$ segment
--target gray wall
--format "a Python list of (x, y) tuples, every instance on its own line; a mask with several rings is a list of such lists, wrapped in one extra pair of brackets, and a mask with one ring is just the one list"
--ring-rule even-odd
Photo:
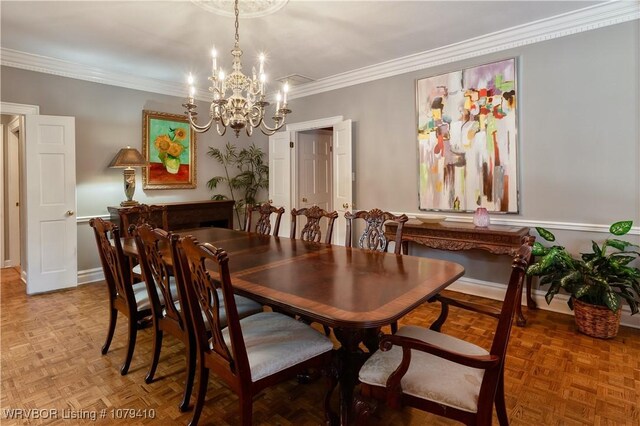
[[(607, 225), (617, 220), (632, 219), (636, 227), (640, 225), (639, 40), (639, 23), (635, 21), (432, 68), (293, 100), (290, 122), (299, 122), (338, 115), (354, 120), (355, 136), (355, 203), (358, 209), (379, 208), (410, 213), (418, 213), (418, 181), (415, 98), (415, 80), (422, 78), (511, 57), (518, 58), (520, 170), (521, 214), (496, 217), (513, 220), (567, 222), (570, 229), (574, 223)], [(491, 281), (506, 282), (509, 260), (478, 252), (448, 253), (422, 249), (415, 252), (430, 256), (453, 259), (466, 265), (468, 277)], [(591, 239), (601, 239), (607, 235), (588, 232), (553, 230), (559, 240), (576, 251), (589, 249)]]
[[(142, 150), (142, 109), (172, 113), (182, 114), (184, 99), (89, 82), (7, 67), (1, 67), (2, 102), (40, 105), (40, 114), (47, 115), (74, 116), (76, 124), (76, 159), (77, 217), (90, 217), (107, 214), (107, 206), (118, 205), (125, 198), (123, 184), (122, 169), (108, 169), (108, 165), (119, 149), (128, 145)], [(250, 141), (246, 138), (236, 139), (234, 134), (227, 133), (224, 137), (219, 137), (214, 130), (197, 136), (197, 188), (176, 190), (143, 190), (141, 170), (137, 170), (135, 200), (147, 203), (205, 200), (211, 198), (212, 192), (207, 189), (206, 182), (212, 177), (223, 173), (222, 167), (206, 154), (209, 146), (222, 146), (228, 141), (245, 147)], [(93, 235), (87, 221), (80, 221), (78, 231), (78, 271), (89, 270), (100, 266)], [(206, 112), (201, 115), (206, 116), (207, 106), (201, 103), (198, 108)]]
[[(415, 116), (415, 79), (511, 57), (518, 57), (519, 70), (520, 214), (499, 217), (518, 221), (548, 221), (569, 224), (554, 230), (559, 239), (574, 251), (588, 250), (591, 239), (602, 239), (606, 234), (572, 229), (578, 224), (607, 224), (620, 219), (633, 219), (636, 226), (640, 224), (639, 39), (639, 22), (635, 21), (557, 39), (294, 100), (289, 122), (299, 122), (338, 115), (354, 120), (355, 172), (355, 204), (360, 209), (378, 207), (394, 211), (418, 212)], [(105, 215), (107, 205), (115, 205), (124, 198), (121, 171), (107, 169), (107, 165), (119, 148), (128, 145), (140, 148), (142, 109), (182, 114), (182, 99), (21, 70), (2, 67), (2, 101), (39, 105), (41, 114), (76, 116), (78, 216)], [(208, 199), (211, 194), (205, 187), (206, 180), (222, 171), (206, 154), (208, 146), (236, 140), (234, 136), (217, 137), (210, 132), (198, 137), (198, 189), (142, 191), (139, 171), (136, 199), (143, 202), (161, 202)], [(466, 265), (468, 277), (495, 282), (504, 282), (508, 273), (508, 259), (478, 252), (450, 253), (419, 249), (414, 253), (453, 259)], [(79, 270), (99, 267), (89, 226), (81, 224), (79, 231)], [(267, 137), (254, 135), (253, 141), (266, 150)], [(240, 138), (240, 144), (248, 144), (247, 138)]]

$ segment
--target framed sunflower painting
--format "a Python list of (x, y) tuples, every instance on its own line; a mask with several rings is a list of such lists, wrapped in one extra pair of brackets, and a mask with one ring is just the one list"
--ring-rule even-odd
[(143, 189), (187, 189), (196, 187), (196, 161), (195, 157), (196, 145), (195, 133), (191, 128), (186, 116), (143, 110), (143, 154), (149, 165), (143, 169)]

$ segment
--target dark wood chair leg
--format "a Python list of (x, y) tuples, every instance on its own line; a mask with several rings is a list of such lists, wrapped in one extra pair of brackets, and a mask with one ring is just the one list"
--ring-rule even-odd
[(120, 375), (127, 375), (132, 359), (136, 341), (137, 335), (137, 326), (135, 318), (129, 315), (128, 320), (128, 337), (127, 350), (125, 360), (120, 370)]
[(252, 410), (253, 400), (252, 396), (244, 393), (239, 394), (240, 404), (240, 424), (243, 426), (252, 426)]
[(208, 385), (209, 372), (208, 368), (204, 367), (202, 358), (200, 358), (198, 364), (199, 364), (198, 387), (195, 406), (194, 407), (193, 417), (189, 423), (189, 426), (197, 426), (203, 407)]
[(431, 324), (430, 329), (434, 331), (440, 332), (442, 326), (446, 320), (448, 316), (449, 309), (448, 304), (441, 301), (441, 312), (438, 318)]
[(118, 313), (117, 309), (113, 308), (110, 311), (110, 318), (109, 322), (108, 333), (104, 344), (101, 350), (102, 355), (105, 355), (108, 351), (114, 335), (116, 325)]
[(376, 411), (377, 407), (377, 403), (373, 400), (366, 398), (361, 394), (359, 394), (354, 397), (354, 411), (356, 416), (356, 420), (355, 422), (356, 426), (365, 426), (369, 424), (369, 419), (372, 414)]
[(145, 382), (148, 384), (152, 382), (156, 371), (160, 356), (163, 338), (163, 331), (156, 328), (155, 326), (154, 330), (154, 334), (151, 365), (148, 372), (145, 378)]
[(325, 421), (327, 426), (335, 426), (339, 424), (339, 419), (337, 414), (331, 408), (331, 398), (334, 391), (338, 383), (338, 370), (336, 365), (332, 361), (329, 366), (324, 368), (322, 372), (327, 378), (327, 391), (325, 395), (324, 405), (325, 415)]
[(391, 333), (395, 335), (398, 330), (398, 321), (391, 323)]
[(194, 382), (196, 362), (196, 358), (195, 343), (190, 341), (186, 348), (187, 354), (186, 376), (184, 393), (183, 394), (183, 399), (179, 406), (179, 410), (182, 412), (187, 411), (189, 407), (189, 404)]
[(502, 370), (498, 379), (497, 390), (496, 389), (495, 402), (496, 412), (500, 426), (507, 426), (509, 425), (504, 394), (504, 370)]

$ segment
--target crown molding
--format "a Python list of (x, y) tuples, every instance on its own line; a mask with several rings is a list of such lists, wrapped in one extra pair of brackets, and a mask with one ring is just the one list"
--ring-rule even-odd
[(562, 37), (634, 20), (640, 19), (640, 3), (633, 1), (613, 1), (517, 26), (453, 44), (350, 71), (291, 88), (289, 94), (289, 99), (299, 98), (398, 75), (488, 54)]
[[(625, 0), (604, 3), (545, 19), (532, 22), (435, 49), (403, 57), (336, 75), (291, 88), (289, 95), (290, 100), (432, 67), (570, 35), (630, 21), (640, 19), (640, 2)], [(110, 73), (102, 69), (38, 55), (31, 54), (10, 49), (0, 48), (0, 65), (82, 80), (184, 98), (185, 93), (184, 84), (125, 74)], [(208, 101), (199, 96), (199, 100)]]

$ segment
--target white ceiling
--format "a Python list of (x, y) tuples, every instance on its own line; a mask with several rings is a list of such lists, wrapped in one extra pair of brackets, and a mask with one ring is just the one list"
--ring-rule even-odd
[[(464, 41), (487, 34), (595, 5), (602, 2), (569, 1), (317, 1), (291, 0), (284, 8), (271, 16), (240, 20), (240, 44), (244, 52), (245, 73), (249, 72), (259, 52), (264, 51), (268, 56), (266, 71), (270, 81), (293, 73), (319, 79)], [(209, 53), (214, 43), (219, 52), (219, 64), (229, 70), (234, 28), (233, 19), (207, 12), (188, 1), (51, 1), (39, 2), (2, 0), (0, 4), (1, 28), (0, 47), (61, 60), (98, 69), (104, 72), (156, 79), (170, 83), (183, 84), (188, 73), (193, 72), (201, 87), (205, 87), (210, 65)]]

